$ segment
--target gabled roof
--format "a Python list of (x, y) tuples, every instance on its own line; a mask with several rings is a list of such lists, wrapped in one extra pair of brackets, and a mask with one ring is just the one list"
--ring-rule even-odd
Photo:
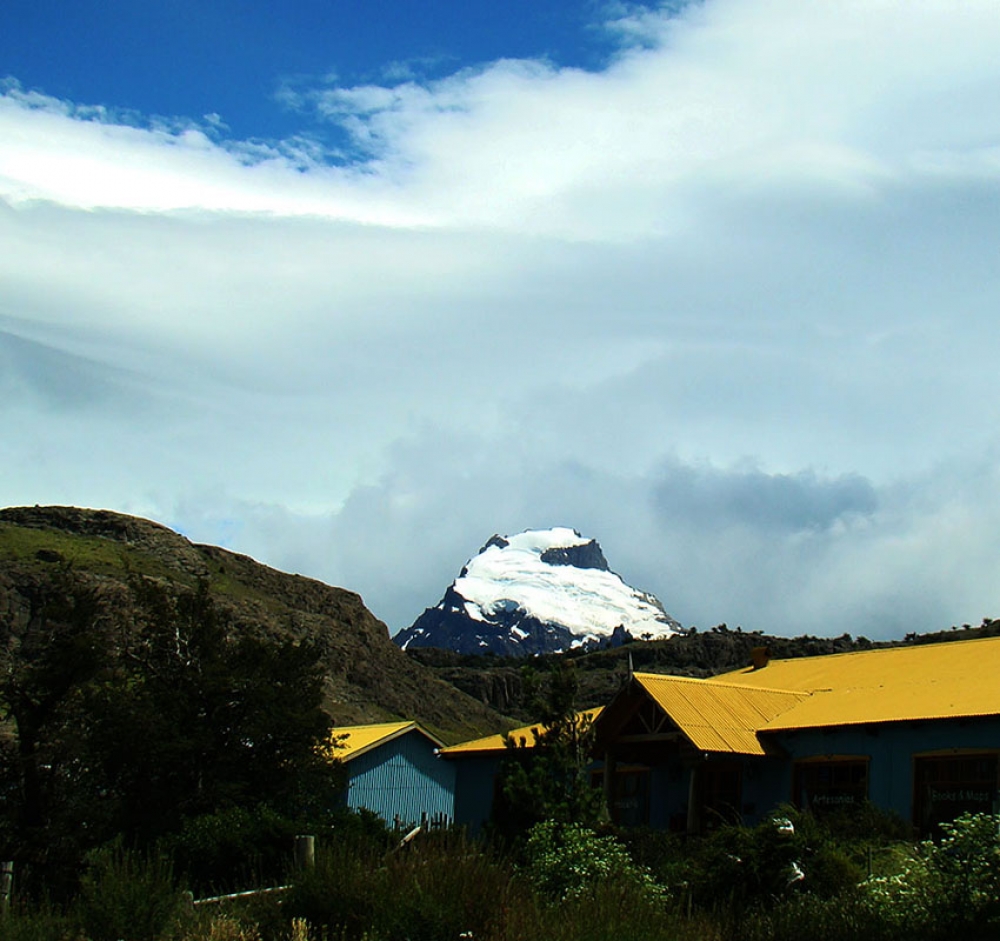
[[(516, 744), (532, 749), (535, 745), (536, 735), (541, 733), (544, 727), (542, 723), (534, 723), (507, 732), (485, 737), (448, 747), (442, 748), (440, 753), (444, 757), (479, 754), (501, 753), (506, 750), (505, 738), (509, 736)], [(593, 721), (601, 711), (603, 707), (598, 707), (578, 712), (578, 718), (585, 718)]]
[(340, 760), (348, 762), (373, 749), (401, 736), (414, 731), (428, 739), (437, 748), (441, 748), (444, 744), (414, 721), (397, 722), (338, 727), (333, 730), (332, 737), (335, 743), (331, 754)]
[(792, 709), (809, 697), (804, 692), (742, 686), (716, 681), (655, 674), (635, 673), (634, 680), (653, 700), (698, 751), (759, 755), (766, 753), (756, 733), (764, 725)]
[(819, 727), (1000, 715), (1000, 636), (794, 659), (770, 661), (764, 668), (739, 670), (717, 677), (713, 681), (755, 689), (766, 687), (811, 693), (792, 709), (775, 716), (760, 728), (764, 732)]

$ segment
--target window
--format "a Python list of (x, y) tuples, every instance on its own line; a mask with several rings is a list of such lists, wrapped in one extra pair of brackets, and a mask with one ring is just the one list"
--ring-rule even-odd
[(736, 762), (709, 762), (704, 765), (702, 775), (702, 818), (704, 830), (710, 831), (725, 823), (739, 823), (742, 819), (742, 767)]
[[(617, 825), (626, 827), (647, 825), (649, 821), (650, 772), (648, 767), (636, 765), (616, 766), (612, 778), (612, 791), (609, 801), (609, 810), (612, 821)], [(604, 773), (602, 769), (591, 772), (591, 786), (596, 787), (604, 787)]]
[(964, 813), (995, 813), (998, 805), (998, 757), (996, 753), (968, 753), (947, 755), (916, 757), (914, 765), (914, 822), (922, 833), (929, 834), (939, 823), (950, 821)]
[(819, 814), (839, 809), (848, 809), (866, 801), (868, 796), (868, 759), (864, 757), (838, 757), (826, 759), (800, 761), (795, 764), (793, 779), (793, 801), (798, 808)]

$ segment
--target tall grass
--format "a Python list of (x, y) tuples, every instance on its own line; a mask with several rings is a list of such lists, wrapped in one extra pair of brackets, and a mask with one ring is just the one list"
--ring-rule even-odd
[[(80, 897), (66, 912), (43, 906), (30, 913), (17, 905), (0, 925), (2, 941), (307, 941), (761, 941), (927, 941), (960, 936), (975, 941), (1000, 937), (993, 902), (1000, 852), (995, 826), (978, 820), (955, 832), (952, 841), (897, 850), (896, 859), (911, 862), (909, 874), (842, 885), (840, 870), (821, 878), (770, 892), (768, 879), (753, 873), (743, 887), (724, 893), (720, 874), (730, 865), (733, 834), (686, 847), (667, 837), (660, 852), (649, 835), (642, 837), (643, 862), (621, 858), (621, 844), (577, 831), (517, 856), (454, 832), (427, 834), (402, 848), (369, 828), (348, 829), (319, 843), (315, 868), (295, 874), (288, 893), (183, 911), (167, 862), (114, 848), (94, 860)], [(748, 865), (767, 860), (784, 865), (784, 854), (775, 854), (769, 833), (740, 834)], [(544, 879), (554, 853), (566, 853), (564, 864), (581, 870), (583, 880), (567, 885)], [(829, 845), (814, 845), (804, 867), (831, 854)], [(717, 891), (714, 898), (692, 882), (705, 876)], [(658, 882), (638, 877), (657, 859)], [(926, 909), (906, 902), (916, 893), (925, 899)], [(968, 912), (968, 899), (982, 897), (978, 912)], [(580, 861), (583, 846), (600, 859)], [(838, 852), (850, 856), (850, 847), (838, 846)]]
[(290, 916), (299, 918), (328, 937), (347, 940), (406, 938), (417, 941), (464, 937), (487, 938), (505, 923), (508, 911), (529, 903), (529, 897), (515, 884), (510, 861), (491, 849), (468, 842), (461, 834), (431, 834), (419, 844), (384, 853), (378, 848), (347, 841), (319, 848), (314, 870), (300, 875), (286, 904)]
[(173, 924), (180, 910), (181, 895), (174, 881), (172, 863), (163, 857), (130, 851), (115, 843), (93, 854), (81, 881), (81, 890), (73, 907), (74, 920), (88, 941), (157, 941)]

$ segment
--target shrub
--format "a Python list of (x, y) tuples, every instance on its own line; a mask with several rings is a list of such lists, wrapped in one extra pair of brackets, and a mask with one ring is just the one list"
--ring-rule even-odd
[(315, 869), (298, 877), (285, 908), (291, 917), (302, 918), (327, 937), (351, 941), (362, 938), (419, 941), (433, 941), (471, 936), (481, 940), (504, 924), (506, 910), (513, 905), (513, 871), (508, 862), (486, 847), (468, 843), (460, 833), (429, 834), (401, 849), (387, 853), (369, 844), (363, 854), (346, 842), (321, 847)]
[(546, 822), (535, 825), (529, 832), (521, 870), (524, 876), (538, 892), (553, 900), (576, 899), (590, 895), (598, 889), (611, 885), (628, 890), (655, 901), (664, 899), (664, 892), (647, 869), (636, 864), (623, 844), (610, 835), (602, 836), (580, 825)]
[(214, 813), (186, 819), (179, 832), (164, 838), (158, 844), (159, 849), (172, 858), (176, 868), (199, 896), (213, 892), (235, 891), (256, 884), (275, 884), (286, 875), (295, 834), (299, 832), (296, 824), (264, 805), (252, 808), (234, 807)]
[(119, 841), (88, 854), (88, 867), (81, 879), (81, 889), (74, 906), (74, 915), (88, 941), (118, 941), (124, 937), (132, 941), (155, 941), (178, 915), (181, 895), (173, 881), (172, 866), (160, 855), (146, 855), (123, 848)]
[(815, 820), (817, 828), (826, 838), (849, 844), (883, 844), (904, 841), (911, 841), (913, 837), (913, 828), (898, 813), (880, 808), (869, 801), (865, 801), (848, 809), (827, 811)]
[(673, 870), (678, 864), (683, 862), (685, 841), (684, 837), (677, 833), (654, 829), (650, 827), (623, 827), (612, 830), (617, 839), (627, 847), (631, 856), (638, 864), (647, 868), (656, 874), (663, 870)]
[(959, 920), (980, 922), (997, 916), (1000, 904), (1000, 816), (985, 814), (964, 814), (951, 823), (942, 824), (943, 837), (937, 842), (926, 842), (921, 845), (929, 868), (937, 874), (947, 899), (948, 906)]
[(792, 895), (769, 907), (754, 907), (729, 920), (724, 926), (723, 937), (735, 941), (801, 941), (804, 937), (815, 941), (900, 941), (926, 938), (920, 931), (902, 936), (893, 925), (887, 922), (867, 905), (860, 893), (849, 892), (835, 898), (823, 898), (809, 894)]
[(802, 861), (809, 849), (803, 826), (798, 826), (788, 817), (778, 816), (753, 828), (732, 825), (721, 827), (695, 847), (689, 871), (689, 880), (694, 902), (704, 908), (714, 910), (729, 908), (743, 910), (753, 905), (770, 904), (787, 893), (800, 879)]
[(898, 874), (873, 878), (867, 881), (868, 904), (884, 918), (904, 931), (922, 931), (925, 935), (931, 926), (945, 936), (963, 928), (981, 928), (989, 923), (996, 927), (1000, 908), (1000, 816), (984, 814), (964, 814), (951, 823), (941, 824), (942, 837), (937, 841), (924, 841), (917, 846)]
[(804, 869), (803, 890), (823, 898), (833, 898), (855, 890), (866, 877), (866, 873), (855, 859), (843, 848), (830, 842), (820, 845), (807, 855), (803, 863)]
[(500, 936), (505, 941), (651, 941), (715, 941), (716, 935), (711, 927), (695, 921), (687, 921), (666, 911), (661, 901), (633, 885), (601, 881), (590, 892), (556, 902), (547, 902), (525, 905), (512, 912), (508, 931)]
[(26, 911), (15, 905), (6, 916), (0, 916), (0, 936), (5, 941), (62, 941), (72, 936), (73, 925), (70, 919), (45, 903), (41, 903), (34, 911)]
[(387, 859), (383, 872), (385, 897), (383, 915), (374, 925), (388, 937), (417, 941), (433, 941), (463, 937), (484, 938), (490, 931), (503, 924), (505, 911), (513, 905), (513, 870), (508, 860), (488, 847), (468, 843), (462, 834), (434, 834)]
[(293, 917), (299, 917), (325, 931), (332, 937), (349, 941), (361, 938), (366, 928), (373, 923), (378, 906), (378, 893), (373, 874), (381, 863), (382, 851), (369, 843), (352, 838), (317, 845), (315, 867), (297, 874), (287, 901), (287, 909)]

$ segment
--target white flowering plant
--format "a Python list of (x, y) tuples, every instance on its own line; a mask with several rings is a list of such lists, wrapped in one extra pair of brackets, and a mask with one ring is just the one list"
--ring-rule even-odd
[(900, 925), (970, 926), (996, 922), (1000, 916), (1000, 816), (989, 814), (965, 814), (950, 823), (941, 824), (941, 838), (919, 842), (899, 873), (870, 879), (864, 884), (870, 903), (888, 922)]
[(612, 836), (603, 836), (584, 826), (547, 821), (535, 825), (530, 831), (524, 849), (520, 870), (539, 893), (555, 900), (581, 898), (606, 885), (613, 884), (627, 890), (636, 890), (649, 900), (660, 901), (665, 900), (665, 891), (655, 880), (649, 870), (634, 862), (625, 846)]

